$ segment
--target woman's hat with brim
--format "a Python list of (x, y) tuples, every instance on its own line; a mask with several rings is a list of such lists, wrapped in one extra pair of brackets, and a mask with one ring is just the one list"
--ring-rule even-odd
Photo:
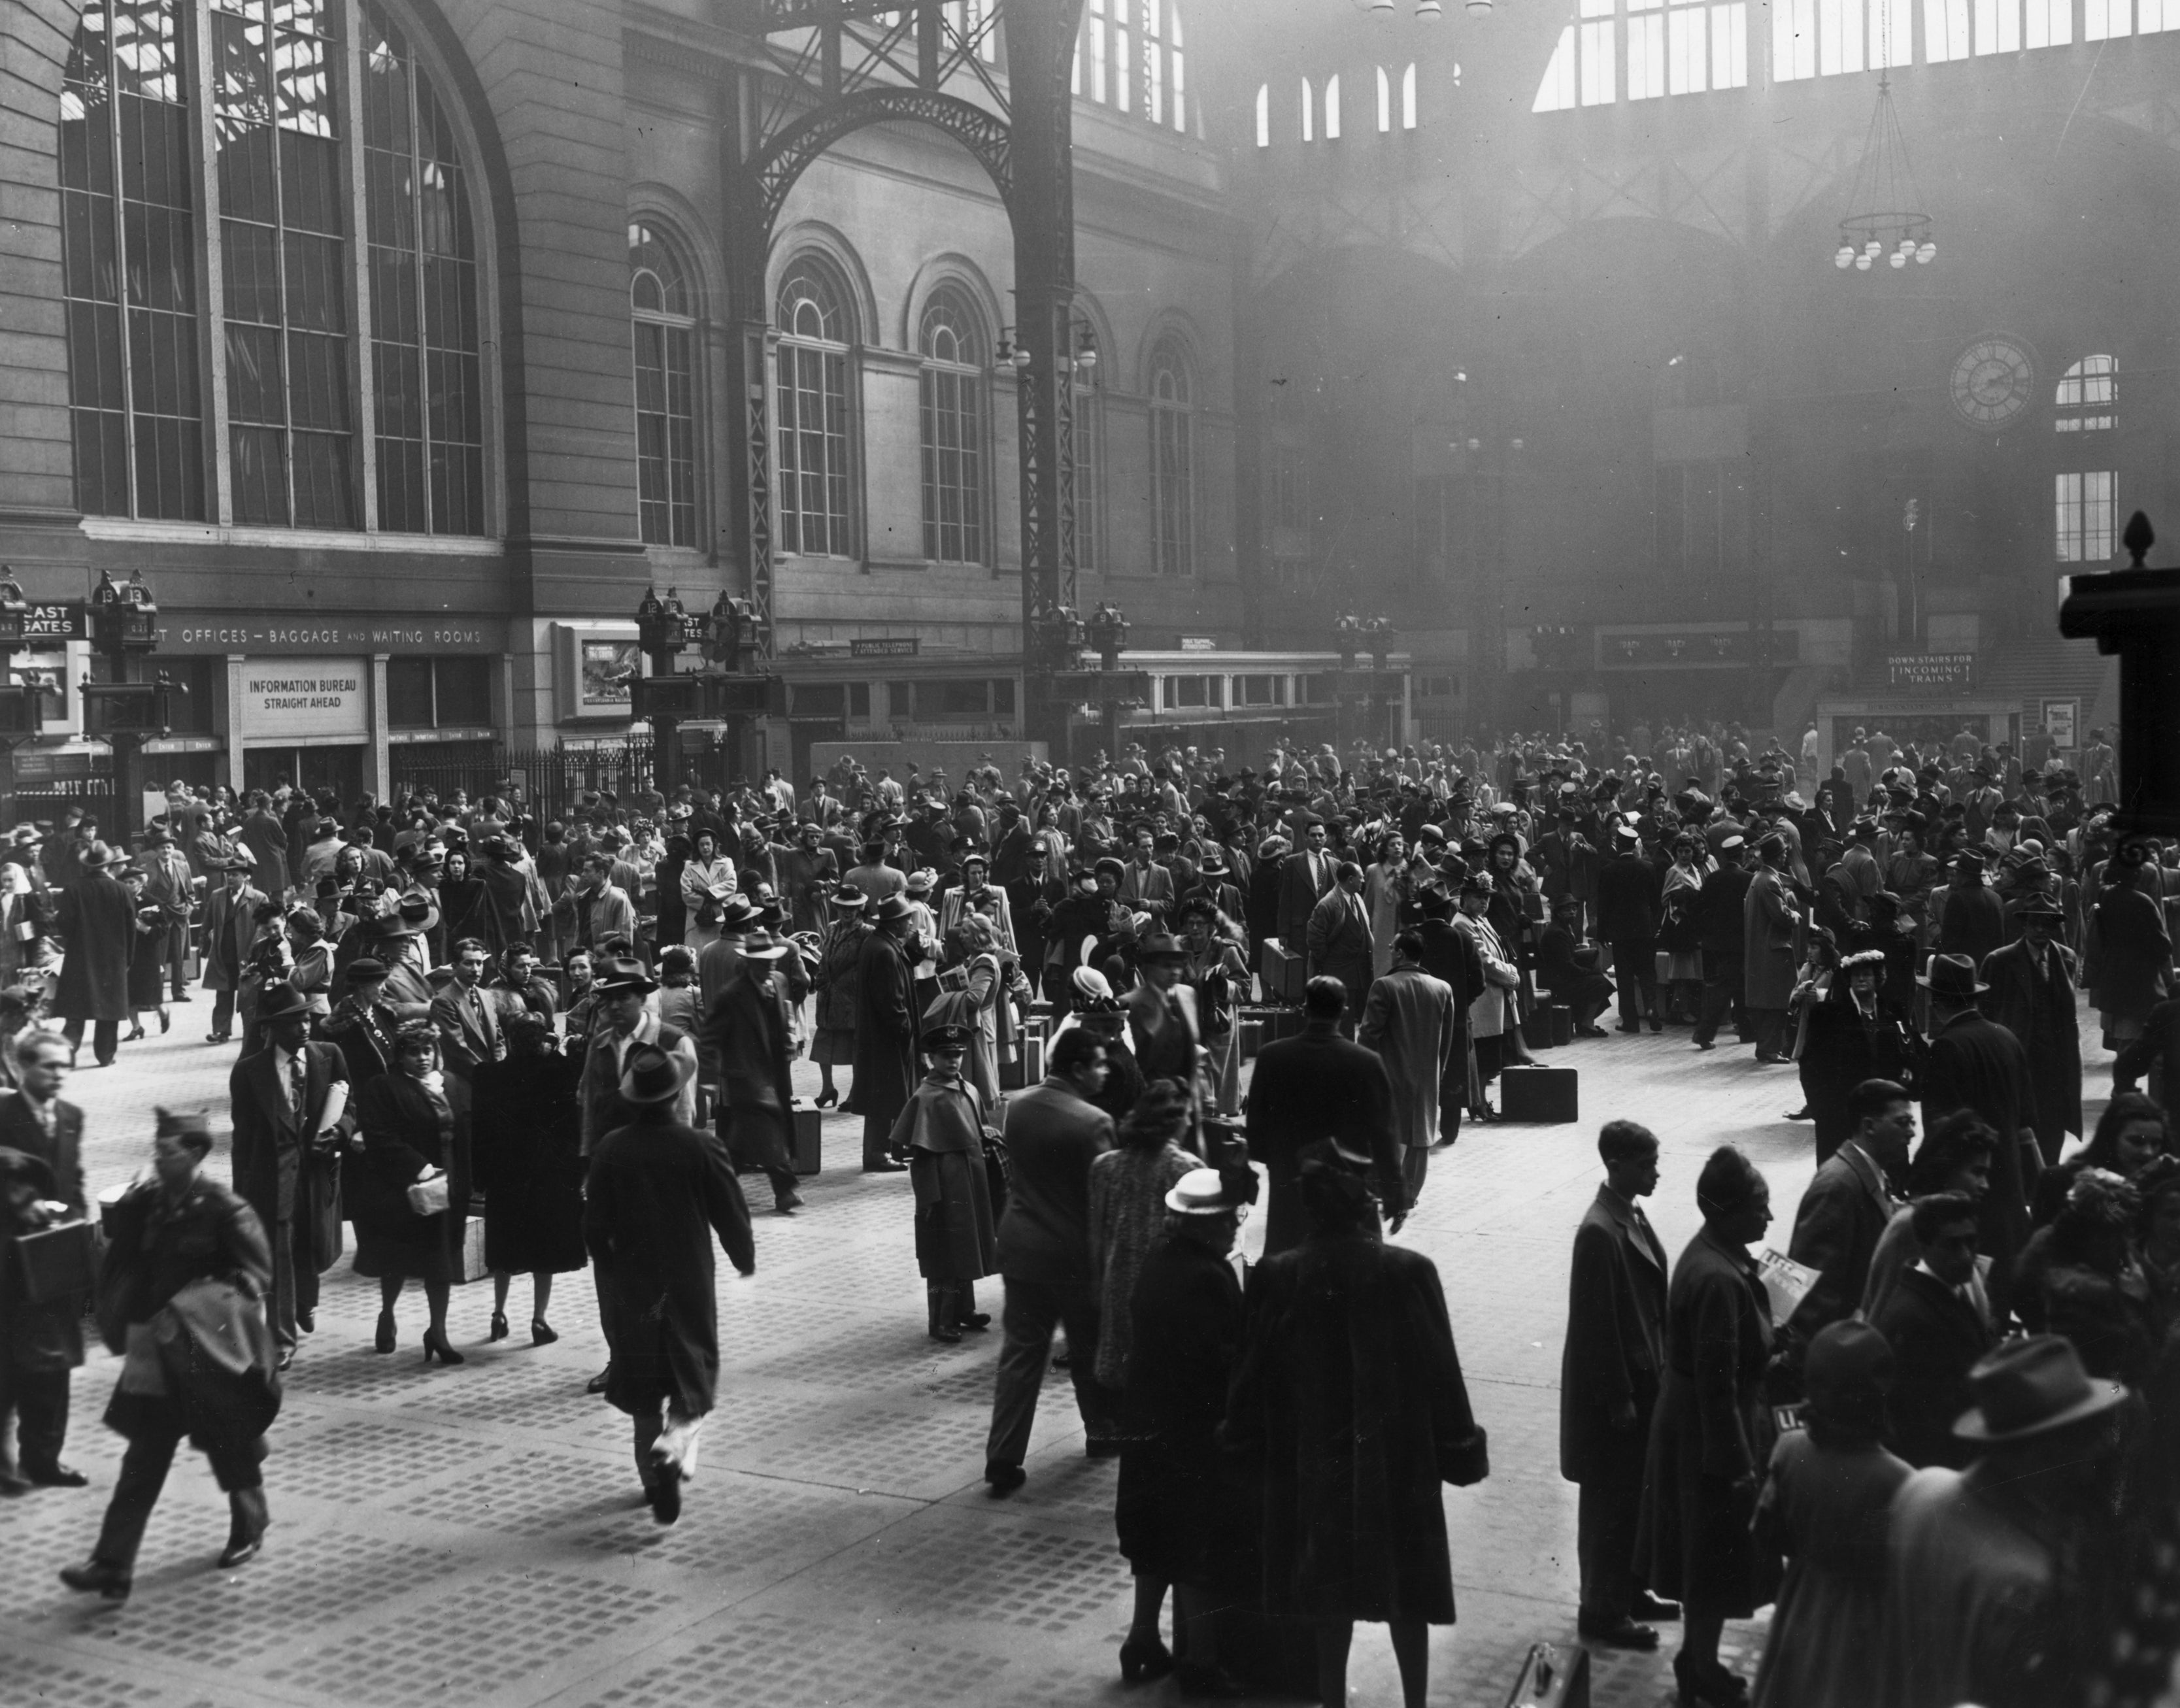
[(1963, 1441), (1992, 1445), (2023, 1440), (2093, 1418), (2121, 1404), (2128, 1396), (2128, 1389), (2119, 1383), (2092, 1381), (2072, 1342), (2058, 1336), (2040, 1334), (2010, 1342), (1989, 1354), (1969, 1371), (1968, 1380), (1978, 1404), (1962, 1414), (1953, 1426), (1953, 1435)]
[(855, 886), (844, 884), (834, 891), (829, 899), (830, 906), (845, 912), (859, 912), (866, 907), (868, 899), (862, 890)]
[(1225, 1179), (1216, 1168), (1195, 1168), (1186, 1172), (1164, 1198), (1166, 1208), (1174, 1214), (1196, 1217), (1207, 1217), (1231, 1213), (1241, 1207), (1240, 1202), (1227, 1197)]
[(923, 868), (907, 873), (906, 882), (907, 894), (917, 895), (928, 895), (937, 884), (937, 873), (933, 868)]
[(607, 959), (595, 967), (593, 986), (601, 994), (609, 995), (631, 993), (647, 994), (659, 988), (641, 961), (633, 958), (623, 956)]
[(388, 977), (388, 969), (383, 962), (372, 957), (361, 957), (349, 964), (346, 975), (351, 985), (383, 981)]
[(619, 1094), (624, 1100), (640, 1106), (668, 1103), (678, 1095), (694, 1071), (694, 1063), (675, 1052), (670, 1052), (654, 1044), (638, 1044), (628, 1051), (619, 1084)]

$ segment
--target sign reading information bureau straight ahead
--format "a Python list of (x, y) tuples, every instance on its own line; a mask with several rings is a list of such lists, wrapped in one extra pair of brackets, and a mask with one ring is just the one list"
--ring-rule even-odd
[(1974, 685), (1974, 655), (1971, 653), (1893, 655), (1887, 658), (1890, 686), (1896, 689), (1932, 693), (1944, 693), (1966, 690)]
[(367, 703), (370, 664), (366, 658), (250, 658), (242, 670), (242, 722), (245, 738), (261, 741), (309, 737), (347, 737), (361, 741), (368, 736)]

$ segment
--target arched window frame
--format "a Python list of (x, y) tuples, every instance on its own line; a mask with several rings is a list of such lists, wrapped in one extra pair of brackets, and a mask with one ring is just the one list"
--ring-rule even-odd
[(1269, 83), (1260, 84), (1255, 100), (1255, 128), (1256, 145), (1259, 149), (1270, 146), (1270, 93)]
[(1315, 101), (1312, 80), (1306, 75), (1300, 80), (1300, 118), (1301, 140), (1305, 143), (1314, 141), (1316, 134)]
[(2102, 436), (2117, 430), (2118, 364), (2113, 355), (2095, 352), (2068, 365), (2055, 388), (2053, 426), (2064, 465), (2054, 475), (2055, 554), (2059, 562), (2095, 564), (2110, 560), (2117, 551), (2118, 504), (2113, 440)]
[(2056, 388), (2053, 427), (2059, 433), (2078, 433), (2114, 429), (2117, 427), (2117, 359), (2106, 353), (2086, 355), (2067, 367)]
[(1340, 140), (1341, 131), (1340, 78), (1335, 74), (1328, 79), (1325, 87), (1324, 129), (1327, 141)]
[(804, 251), (783, 269), (774, 296), (776, 469), (775, 548), (784, 554), (850, 558), (856, 555), (855, 477), (861, 448), (854, 351), (861, 341), (855, 296), (835, 264), (817, 251)]
[(688, 245), (674, 229), (655, 214), (644, 213), (630, 223), (630, 309), (637, 447), (640, 537), (646, 546), (696, 549), (702, 537), (699, 353), (701, 298)]
[(1186, 352), (1178, 337), (1168, 333), (1153, 346), (1148, 368), (1150, 511), (1153, 568), (1159, 576), (1186, 576), (1194, 574), (1195, 493), (1193, 424), (1197, 383)]
[(483, 201), (472, 194), (476, 145), (440, 72), (391, 0), (327, 0), (268, 5), (266, 0), (91, 0), (82, 8), (59, 106), (63, 260), (78, 504), (85, 515), (327, 532), (482, 535), (493, 526), (496, 388), (483, 361), (493, 297)]
[(1379, 135), (1390, 134), (1392, 125), (1391, 85), (1386, 69), (1381, 65), (1375, 68), (1377, 104), (1377, 130)]
[(1155, 127), (1186, 134), (1191, 120), (1181, 0), (1086, 0), (1070, 72), (1072, 94), (1124, 113), (1136, 113)]
[(983, 317), (967, 290), (950, 281), (933, 288), (918, 316), (917, 345), (919, 360), (920, 440), (924, 558), (937, 564), (984, 565), (989, 562), (989, 342)]

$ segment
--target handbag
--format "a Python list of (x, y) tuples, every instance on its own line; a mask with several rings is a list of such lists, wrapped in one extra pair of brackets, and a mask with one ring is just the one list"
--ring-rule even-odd
[(482, 1280), (488, 1274), (485, 1255), (485, 1224), (482, 1219), (473, 1216), (465, 1221), (462, 1237), (460, 1279), (464, 1283)]
[(1482, 1425), (1475, 1425), (1470, 1435), (1451, 1440), (1441, 1439), (1436, 1443), (1435, 1454), (1440, 1479), (1455, 1486), (1467, 1487), (1484, 1480), (1489, 1474), (1487, 1432)]
[(408, 1187), (406, 1195), (411, 1211), (421, 1216), (430, 1216), (445, 1212), (449, 1207), (449, 1177), (443, 1172), (421, 1178)]

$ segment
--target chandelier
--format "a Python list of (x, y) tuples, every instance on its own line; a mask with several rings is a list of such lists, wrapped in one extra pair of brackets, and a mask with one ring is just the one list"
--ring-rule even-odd
[[(1910, 260), (1927, 265), (1936, 254), (1933, 223), (1927, 212), (1914, 211), (1921, 201), (1893, 102), (1887, 71), (1880, 74), (1876, 105), (1854, 182), (1852, 211), (1839, 223), (1840, 245), (1833, 257), (1836, 268), (1869, 272), (1882, 256), (1892, 269), (1903, 269)], [(1889, 39), (1889, 30), (1880, 22), (1881, 39)]]
[[(1446, 0), (1412, 0), (1414, 18), (1426, 23), (1436, 23), (1444, 18)], [(1358, 7), (1374, 18), (1382, 20), (1392, 19), (1397, 8), (1397, 0), (1356, 0)], [(1471, 15), (1486, 16), (1493, 10), (1494, 0), (1463, 0), (1464, 8)]]

